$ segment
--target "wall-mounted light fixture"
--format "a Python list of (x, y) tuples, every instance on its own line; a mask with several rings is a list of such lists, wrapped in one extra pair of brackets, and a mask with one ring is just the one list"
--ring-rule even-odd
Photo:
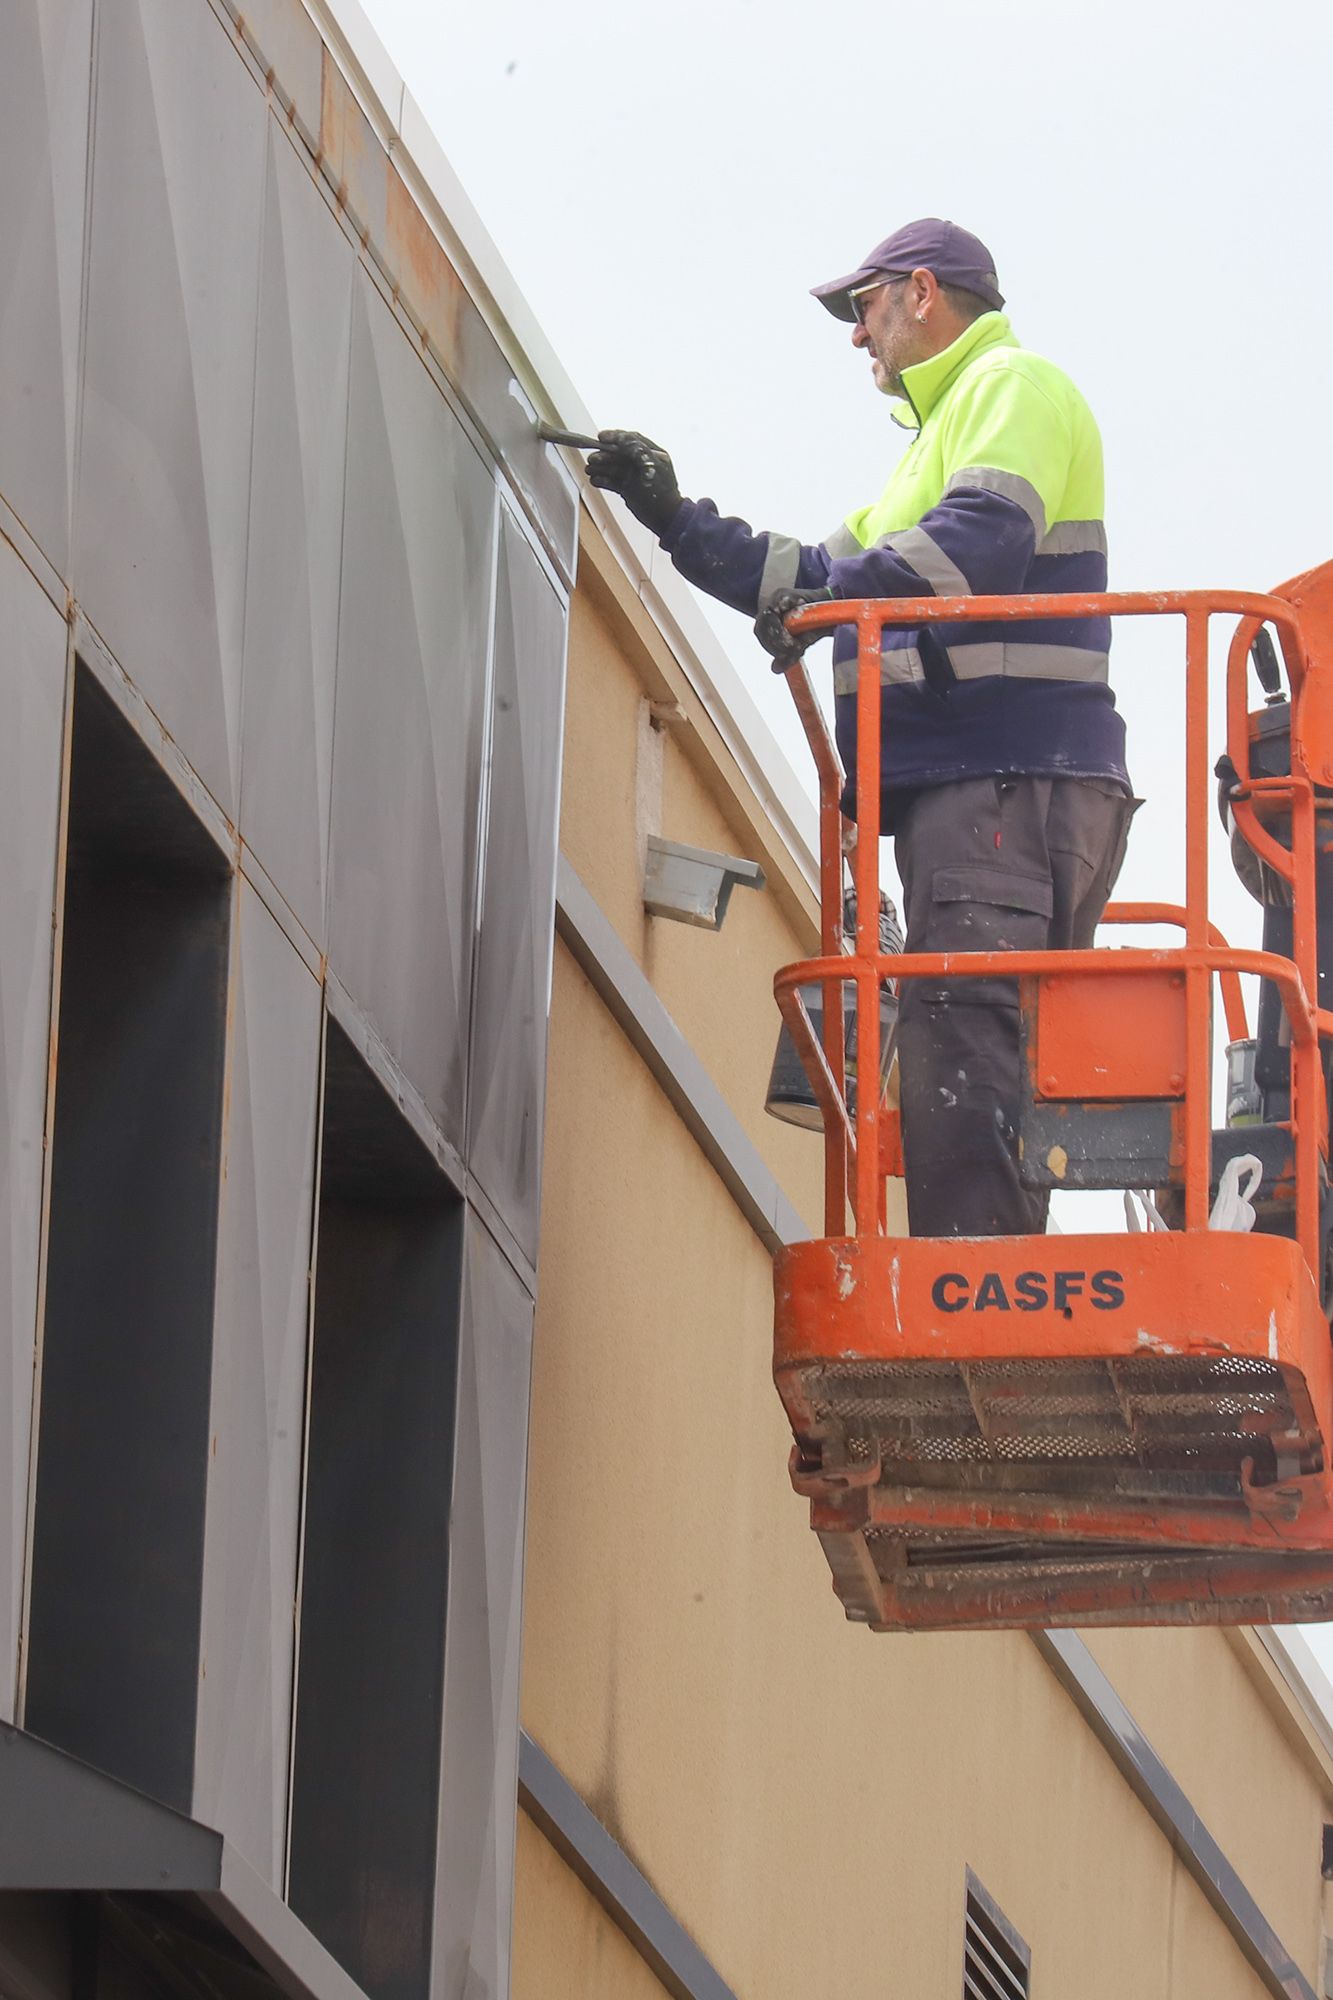
[(763, 889), (766, 879), (758, 864), (741, 858), (692, 847), (655, 836), (648, 836), (643, 901), (648, 913), (712, 930), (720, 930), (734, 886)]

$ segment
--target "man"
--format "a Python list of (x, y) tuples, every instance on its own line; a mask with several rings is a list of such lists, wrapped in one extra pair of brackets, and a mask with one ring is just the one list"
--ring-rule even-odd
[[(720, 517), (712, 501), (682, 498), (668, 456), (639, 433), (605, 432), (588, 466), (592, 483), (619, 493), (692, 583), (757, 620), (756, 636), (781, 661), (795, 650), (782, 622), (798, 605), (826, 599), (1105, 591), (1107, 579), (1101, 444), (1092, 414), (1072, 383), (1050, 363), (1021, 349), (1010, 328), (990, 254), (975, 236), (944, 220), (910, 223), (878, 246), (858, 269), (813, 291), (868, 355), (876, 388), (903, 405), (895, 419), (916, 434), (881, 495), (816, 546)], [(881, 830), (895, 834), (910, 952), (1087, 947), (1119, 869), (1134, 803), (1124, 763), (1124, 728), (1106, 679), (1110, 621), (1057, 619), (888, 630), (881, 665)], [(899, 1020), (903, 1130), (910, 1228), (915, 1235), (1027, 1234), (1044, 1228), (1046, 1200), (1021, 1186), (1016, 1140), (1020, 1069), (1016, 986), (1002, 980), (904, 981)], [(841, 627), (833, 643), (836, 731), (845, 770), (855, 773), (855, 630)], [(850, 781), (843, 810), (856, 810)]]

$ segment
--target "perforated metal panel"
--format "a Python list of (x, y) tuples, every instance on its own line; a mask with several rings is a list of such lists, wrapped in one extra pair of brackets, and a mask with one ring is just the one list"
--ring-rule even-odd
[(908, 1363), (849, 1362), (809, 1368), (802, 1385), (818, 1426), (845, 1434), (850, 1457), (867, 1458), (877, 1450), (887, 1474), (913, 1481), (940, 1467), (987, 1468), (988, 1476), (1006, 1465), (1071, 1464), (1089, 1490), (1120, 1468), (1171, 1469), (1239, 1480), (1247, 1459), (1270, 1476), (1315, 1465), (1318, 1433), (1304, 1428), (1281, 1367), (1237, 1356), (1146, 1356), (1121, 1360), (1035, 1359), (969, 1363), (915, 1361)]

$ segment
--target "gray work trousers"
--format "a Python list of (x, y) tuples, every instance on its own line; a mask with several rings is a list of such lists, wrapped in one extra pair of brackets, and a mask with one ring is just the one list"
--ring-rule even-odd
[[(972, 780), (924, 791), (910, 804), (896, 834), (895, 853), (904, 889), (907, 952), (1088, 948), (1121, 865), (1135, 802), (1108, 780), (1022, 777)], [(898, 1032), (903, 1140), (910, 1233), (946, 1237), (1042, 1233), (1048, 1196), (1022, 1187), (1015, 1139), (1021, 1083), (1017, 983), (1003, 979), (902, 981)]]

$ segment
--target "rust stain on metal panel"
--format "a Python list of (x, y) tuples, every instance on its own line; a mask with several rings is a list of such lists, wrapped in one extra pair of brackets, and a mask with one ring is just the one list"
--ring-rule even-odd
[(322, 71), (322, 88), (318, 162), (336, 185), (342, 178), (341, 114), (343, 100), (347, 93), (346, 85), (327, 47), (323, 50)]
[(446, 370), (456, 377), (461, 368), (463, 316), (473, 309), (459, 276), (410, 192), (395, 170), (387, 172), (384, 249), (386, 265), (406, 305)]
[(389, 171), (387, 155), (339, 68), (326, 47), (323, 57), (319, 164), (337, 192), (339, 204), (347, 210), (365, 242), (384, 237)]
[(324, 44), (313, 21), (298, 0), (246, 0), (245, 6), (235, 6), (235, 0), (224, 0), (234, 18), (234, 32), (264, 76), (265, 87), (289, 125), (297, 130), (313, 152), (317, 151), (324, 54)]

